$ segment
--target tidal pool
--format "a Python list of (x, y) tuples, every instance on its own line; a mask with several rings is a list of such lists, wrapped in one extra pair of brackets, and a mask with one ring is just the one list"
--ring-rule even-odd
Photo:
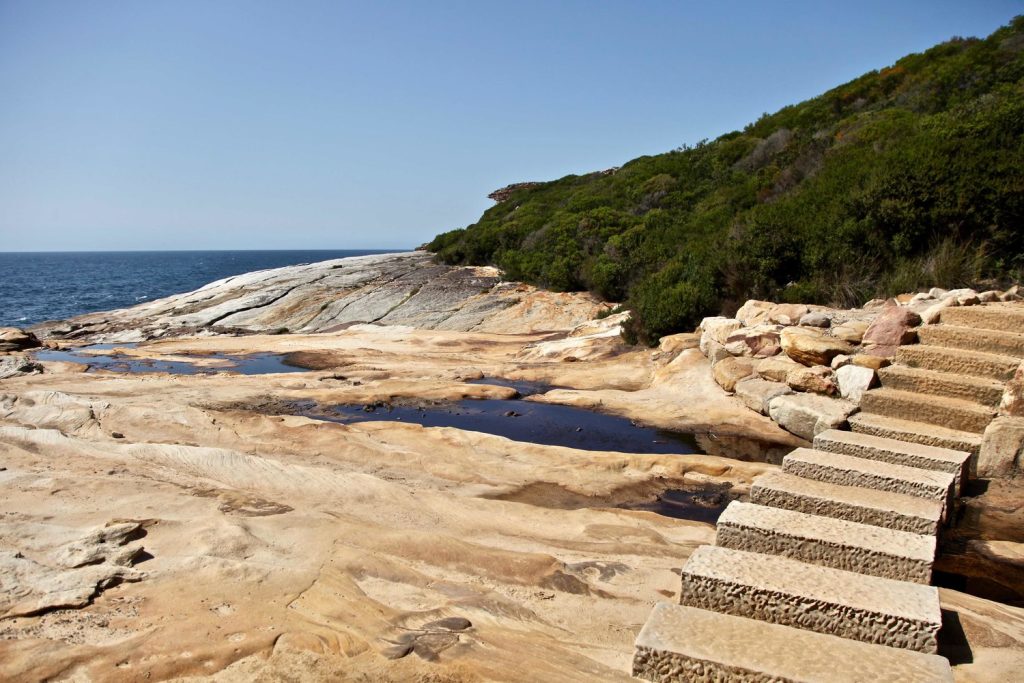
[(192, 354), (179, 354), (199, 361), (209, 359), (227, 362), (216, 366), (201, 365), (183, 361), (172, 361), (131, 356), (120, 353), (98, 354), (82, 352), (87, 351), (109, 351), (136, 348), (138, 344), (98, 344), (66, 350), (41, 350), (34, 353), (36, 361), (63, 361), (88, 365), (87, 371), (102, 370), (132, 374), (141, 373), (165, 373), (183, 375), (212, 374), (227, 372), (249, 375), (302, 372), (306, 369), (287, 364), (285, 354), (264, 353), (240, 355), (233, 355), (217, 353), (200, 355)]

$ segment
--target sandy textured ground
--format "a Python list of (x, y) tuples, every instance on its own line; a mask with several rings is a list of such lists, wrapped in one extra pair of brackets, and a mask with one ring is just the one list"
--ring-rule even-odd
[[(464, 382), (484, 376), (542, 380), (569, 387), (535, 399), (585, 405), (673, 429), (709, 432), (702, 442), (718, 452), (753, 450), (751, 438), (784, 450), (801, 442), (718, 389), (692, 337), (681, 334), (653, 350), (625, 347), (614, 332), (615, 318), (571, 330), (536, 324), (544, 295), (533, 293), (518, 307), (541, 332), (506, 334), (359, 325), (320, 334), (188, 337), (152, 342), (128, 353), (169, 358), (194, 353), (295, 352), (316, 371), (274, 375), (121, 375), (52, 362), (45, 373), (0, 381), (0, 679), (102, 681), (204, 680), (227, 681), (626, 681), (634, 639), (654, 602), (678, 595), (678, 570), (695, 546), (714, 541), (713, 526), (617, 508), (673, 487), (727, 482), (741, 495), (752, 477), (774, 466), (709, 455), (630, 455), (524, 444), (489, 435), (391, 422), (340, 425), (282, 413), (291, 402), (353, 403), (510, 397), (510, 388)], [(945, 590), (960, 659), (956, 669), (961, 680), (1010, 680), (1024, 667), (1024, 611)]]

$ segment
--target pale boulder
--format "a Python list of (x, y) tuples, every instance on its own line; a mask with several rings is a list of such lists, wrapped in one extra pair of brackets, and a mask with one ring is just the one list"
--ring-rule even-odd
[(761, 360), (758, 365), (758, 374), (763, 378), (777, 382), (785, 383), (789, 374), (795, 370), (802, 369), (806, 367), (783, 355)]
[(849, 355), (853, 353), (853, 347), (844, 341), (828, 336), (813, 328), (787, 327), (781, 331), (780, 336), (782, 348), (786, 355), (798, 362), (808, 366), (817, 365), (829, 365), (834, 357), (841, 354)]
[(1019, 474), (1024, 456), (1024, 418), (1019, 417), (1001, 416), (995, 418), (986, 428), (977, 460), (977, 475), (983, 477), (992, 477), (1013, 476)]
[(779, 396), (791, 394), (793, 390), (784, 383), (771, 381), (760, 378), (751, 377), (738, 381), (735, 386), (735, 395), (750, 409), (763, 414), (768, 414), (769, 407), (771, 400)]
[(739, 320), (744, 326), (753, 326), (761, 324), (767, 320), (768, 312), (776, 305), (772, 302), (750, 299), (735, 313), (735, 318)]
[(755, 362), (748, 358), (736, 357), (730, 357), (722, 360), (713, 366), (712, 371), (715, 381), (724, 389), (730, 392), (734, 391), (736, 383), (740, 380), (749, 377), (755, 373)]
[(830, 333), (833, 337), (852, 344), (859, 344), (861, 341), (870, 323), (865, 320), (854, 319), (846, 321), (840, 324), (833, 326)]
[(704, 318), (701, 323), (699, 329), (701, 334), (699, 347), (701, 351), (705, 356), (709, 356), (709, 350), (712, 341), (724, 347), (729, 336), (741, 328), (742, 324), (736, 319), (719, 316)]
[(858, 408), (851, 402), (839, 399), (834, 399), (819, 395), (805, 393), (780, 396), (773, 399), (769, 406), (769, 414), (772, 419), (786, 430), (807, 440), (813, 440), (814, 436), (829, 429), (839, 428), (845, 423), (849, 415)]
[(801, 318), (809, 312), (808, 306), (801, 304), (776, 304), (768, 313), (767, 318), (769, 322), (784, 325), (797, 325)]
[(841, 354), (834, 357), (830, 365), (833, 370), (836, 370), (841, 367), (848, 365), (852, 362), (852, 357), (844, 354)]
[(995, 302), (1000, 300), (1000, 292), (993, 290), (989, 290), (978, 294), (978, 299), (983, 303)]
[(759, 325), (753, 327), (741, 328), (729, 336), (724, 346), (731, 355), (763, 358), (778, 355), (781, 351), (781, 345), (778, 326), (770, 325)]
[(838, 369), (835, 374), (837, 379), (840, 396), (859, 405), (863, 393), (873, 386), (876, 382), (876, 375), (874, 369), (853, 365), (847, 365)]

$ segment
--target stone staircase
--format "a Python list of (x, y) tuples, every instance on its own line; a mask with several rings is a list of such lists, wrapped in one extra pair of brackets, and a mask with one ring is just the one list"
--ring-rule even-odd
[(929, 584), (939, 536), (982, 443), (982, 434), (995, 415), (1006, 383), (1024, 358), (1024, 307), (994, 305), (944, 309), (940, 324), (919, 328), (919, 344), (899, 348), (893, 365), (879, 372), (881, 386), (862, 395), (861, 412), (848, 419), (852, 431), (829, 430), (816, 435), (812, 448), (798, 448), (784, 458), (782, 468), (754, 479), (748, 502), (732, 502), (719, 519), (715, 545), (698, 547), (681, 570), (680, 604), (658, 603), (637, 638), (632, 674), (652, 681), (729, 680), (784, 681), (953, 681), (949, 662), (936, 654), (941, 615), (937, 589)]

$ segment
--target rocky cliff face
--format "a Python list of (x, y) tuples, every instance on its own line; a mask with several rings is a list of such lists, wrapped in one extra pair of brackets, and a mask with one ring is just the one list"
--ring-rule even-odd
[(120, 310), (85, 315), (67, 321), (38, 325), (34, 331), (48, 338), (122, 342), (205, 333), (329, 332), (359, 323), (406, 325), (422, 329), (516, 333), (567, 329), (592, 318), (607, 305), (590, 295), (550, 293), (517, 283), (502, 282), (498, 269), (487, 267), (457, 267), (435, 264), (430, 253), (420, 251), (348, 258), (242, 274), (208, 284), (198, 290)]

